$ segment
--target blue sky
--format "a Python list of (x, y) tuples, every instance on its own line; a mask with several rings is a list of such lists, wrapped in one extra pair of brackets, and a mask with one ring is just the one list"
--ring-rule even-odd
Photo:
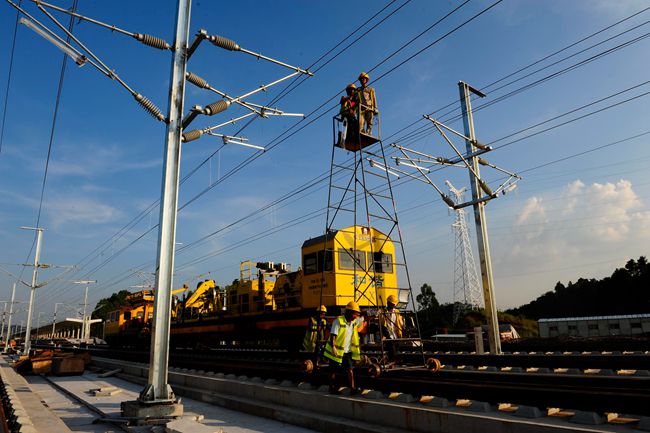
[[(273, 105), (287, 112), (312, 113), (308, 118), (278, 117), (256, 120), (241, 133), (256, 145), (277, 145), (228, 177), (230, 170), (258, 154), (253, 150), (230, 144), (209, 158), (221, 146), (218, 138), (206, 136), (183, 147), (181, 176), (192, 174), (181, 187), (179, 204), (189, 203), (179, 214), (175, 287), (209, 276), (222, 285), (238, 277), (239, 262), (244, 259), (283, 261), (299, 267), (299, 247), (304, 239), (321, 234), (326, 220), (322, 213), (299, 223), (289, 221), (316, 211), (327, 204), (327, 184), (322, 183), (265, 209), (272, 202), (329, 170), (334, 106), (342, 89), (362, 71), (369, 71), (378, 95), (382, 138), (434, 155), (452, 156), (449, 147), (432, 131), (413, 136), (409, 134), (426, 125), (421, 114), (430, 113), (460, 130), (457, 81), (462, 80), (486, 91), (488, 98), (474, 103), (476, 132), (482, 142), (506, 146), (487, 155), (491, 163), (523, 174), (517, 189), (486, 206), (498, 308), (518, 306), (553, 288), (555, 282), (605, 276), (629, 259), (650, 253), (649, 127), (648, 38), (648, 10), (492, 86), (486, 86), (650, 6), (646, 1), (504, 1), (411, 59), (407, 59), (493, 3), (473, 0), (402, 50), (404, 45), (462, 2), (426, 1), (365, 2), (363, 9), (352, 9), (347, 2), (245, 1), (226, 6), (203, 0), (193, 3), (191, 34), (200, 28), (234, 39), (243, 47), (303, 68), (312, 64), (381, 9), (387, 8), (314, 67), (316, 74)], [(79, 306), (84, 289), (66, 281), (81, 279), (98, 279), (91, 289), (91, 303), (116, 291), (144, 283), (155, 262), (157, 231), (158, 209), (149, 207), (159, 199), (165, 129), (135, 103), (128, 92), (87, 65), (80, 68), (68, 61), (51, 153), (40, 224), (45, 229), (41, 261), (58, 265), (79, 265), (74, 271), (38, 290), (35, 312), (51, 315), (55, 301)], [(61, 53), (23, 26), (18, 28), (0, 159), (0, 259), (3, 268), (19, 274), (35, 237), (17, 227), (36, 223), (61, 64)], [(442, 302), (452, 301), (454, 257), (453, 217), (429, 186), (409, 181), (394, 188), (414, 290), (429, 282)], [(74, 33), (131, 86), (167, 111), (170, 53), (148, 48), (125, 36), (83, 22), (75, 24)], [(235, 96), (286, 75), (286, 70), (240, 53), (227, 52), (204, 42), (191, 60), (188, 69), (206, 78), (215, 87)], [(176, 9), (173, 1), (109, 2), (80, 2), (78, 12), (130, 31), (157, 35), (172, 43)], [(1, 99), (4, 106), (16, 12), (7, 4), (1, 5), (0, 32), (5, 43), (0, 66)], [(431, 177), (441, 187), (448, 178), (459, 188), (468, 184), (467, 172), (449, 167)], [(210, 104), (219, 97), (188, 84), (185, 106)], [(245, 113), (234, 107), (212, 119), (198, 119), (193, 126), (207, 127)], [(248, 100), (262, 105), (271, 101), (286, 86), (280, 85)], [(8, 300), (13, 278), (0, 273), (0, 299)], [(250, 214), (255, 215), (197, 244), (193, 242)], [(61, 270), (51, 269), (40, 272), (39, 282), (55, 278)], [(26, 0), (22, 5), (44, 23), (51, 23)], [(28, 288), (21, 286), (16, 299), (27, 301)], [(499, 175), (483, 170), (486, 180), (496, 181)], [(242, 123), (219, 131), (235, 134)], [(506, 139), (501, 138), (537, 124), (541, 125)], [(570, 114), (563, 114), (604, 98), (608, 98)], [(356, 38), (386, 17), (384, 21), (355, 42)], [(53, 0), (58, 6), (69, 7), (71, 2)], [(582, 119), (542, 131), (584, 115)], [(322, 66), (349, 43), (349, 48)]]

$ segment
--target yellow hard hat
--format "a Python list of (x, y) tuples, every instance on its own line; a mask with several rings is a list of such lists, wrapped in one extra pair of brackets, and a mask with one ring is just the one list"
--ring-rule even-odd
[(359, 306), (356, 301), (351, 301), (346, 305), (346, 309), (352, 311), (359, 313), (361, 313)]
[(393, 305), (397, 305), (398, 303), (397, 297), (393, 294), (392, 294), (387, 297), (387, 301), (388, 303), (392, 303)]
[(360, 81), (363, 78), (365, 78), (369, 80), (369, 76), (366, 72), (362, 72), (362, 74), (361, 72), (358, 78)]
[(323, 313), (327, 313), (327, 309), (325, 305), (321, 305), (318, 310), (318, 311)]
[(355, 89), (358, 87), (353, 83), (351, 83), (346, 86), (346, 90), (349, 89)]

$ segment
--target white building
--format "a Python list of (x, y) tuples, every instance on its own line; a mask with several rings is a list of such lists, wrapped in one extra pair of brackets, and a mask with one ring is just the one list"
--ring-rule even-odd
[(646, 333), (650, 333), (650, 314), (634, 314), (632, 315), (594, 316), (584, 317), (562, 318), (547, 318), (538, 320), (539, 333), (540, 337), (576, 336), (586, 337), (599, 336), (637, 335)]

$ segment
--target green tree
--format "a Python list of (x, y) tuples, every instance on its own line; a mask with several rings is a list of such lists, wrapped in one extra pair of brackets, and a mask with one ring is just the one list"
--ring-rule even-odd
[(96, 306), (92, 314), (92, 318), (98, 318), (106, 320), (108, 313), (117, 309), (122, 306), (127, 305), (127, 300), (126, 302), (127, 295), (131, 293), (126, 290), (122, 290), (118, 292), (111, 295), (110, 297), (101, 299), (97, 302)]
[(416, 296), (416, 300), (419, 305), (418, 311), (426, 310), (435, 310), (439, 308), (439, 303), (433, 290), (431, 286), (424, 282), (420, 289), (421, 293)]

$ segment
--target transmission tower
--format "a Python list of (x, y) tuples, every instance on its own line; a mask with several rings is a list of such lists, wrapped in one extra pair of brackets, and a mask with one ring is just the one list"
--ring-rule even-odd
[[(465, 208), (455, 208), (456, 218), (452, 226), (455, 236), (454, 292), (453, 324), (457, 323), (461, 315), (467, 310), (480, 308), (482, 304), (481, 300), (482, 296), (480, 284), (472, 251), (469, 239), (469, 231), (466, 216)], [(449, 188), (450, 193), (457, 204), (462, 203), (462, 197), (467, 188), (457, 189), (449, 181), (445, 181)]]

